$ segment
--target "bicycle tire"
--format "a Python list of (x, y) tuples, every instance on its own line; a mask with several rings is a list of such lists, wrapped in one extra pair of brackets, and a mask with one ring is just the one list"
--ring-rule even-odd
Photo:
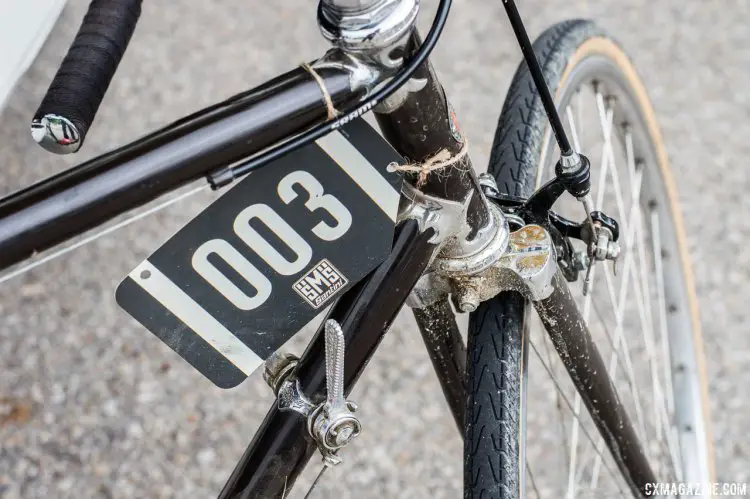
[[(470, 318), (467, 350), (469, 356), (467, 405), (465, 430), (464, 495), (466, 499), (483, 498), (515, 499), (525, 496), (524, 458), (525, 448), (524, 422), (525, 408), (521, 383), (528, 337), (524, 329), (524, 300), (519, 293), (503, 293), (479, 306)], [(696, 299), (676, 194), (660, 135), (650, 103), (632, 65), (618, 44), (594, 23), (585, 19), (560, 22), (548, 29), (532, 44), (546, 80), (557, 102), (573, 69), (590, 55), (603, 56), (616, 65), (635, 95), (652, 142), (657, 150), (656, 155), (669, 202), (669, 210), (675, 229), (692, 321), (692, 334), (700, 386), (703, 418), (708, 422), (707, 391)], [(501, 193), (527, 198), (540, 183), (540, 161), (550, 134), (548, 120), (526, 64), (522, 61), (511, 83), (497, 126), (487, 172), (494, 176)], [(709, 476), (714, 477), (710, 434), (706, 427)]]

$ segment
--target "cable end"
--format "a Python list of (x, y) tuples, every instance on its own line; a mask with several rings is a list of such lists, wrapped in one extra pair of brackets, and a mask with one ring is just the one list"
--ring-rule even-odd
[(235, 178), (234, 171), (232, 167), (226, 167), (208, 176), (208, 181), (210, 185), (213, 190), (217, 190), (231, 183)]

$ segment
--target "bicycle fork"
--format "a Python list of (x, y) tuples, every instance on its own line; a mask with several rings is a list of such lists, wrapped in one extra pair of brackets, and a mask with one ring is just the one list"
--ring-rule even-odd
[[(654, 483), (656, 479), (626, 411), (608, 374), (604, 363), (558, 264), (557, 247), (560, 242), (552, 225), (524, 224), (512, 215), (508, 217), (493, 203), (487, 202), (490, 218), (484, 244), (471, 254), (453, 254), (448, 241), (416, 285), (406, 302), (415, 310), (415, 316), (428, 346), (439, 345), (430, 355), (459, 429), (463, 432), (465, 371), (443, 368), (458, 365), (462, 344), (454, 340), (459, 335), (447, 301), (452, 299), (455, 309), (465, 312), (473, 312), (479, 303), (506, 291), (519, 292), (533, 304), (553, 344), (615, 462), (635, 494), (644, 495), (646, 483)], [(452, 202), (428, 196), (406, 185), (405, 196), (412, 199), (411, 208), (401, 216), (421, 220), (423, 227), (444, 227), (452, 225), (441, 218), (455, 216), (462, 211)], [(482, 176), (483, 191), (493, 193), (494, 181), (487, 176)], [(514, 231), (509, 230), (509, 219), (522, 226)], [(524, 204), (536, 203), (533, 197)]]

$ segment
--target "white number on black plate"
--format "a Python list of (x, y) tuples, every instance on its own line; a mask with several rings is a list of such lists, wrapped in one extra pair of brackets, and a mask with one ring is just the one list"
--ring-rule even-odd
[(385, 259), (390, 249), (399, 200), (400, 176), (385, 169), (390, 162), (402, 159), (364, 120), (357, 120), (305, 148), (292, 153), (246, 177), (195, 218), (130, 273), (117, 289), (117, 301), (124, 309), (218, 386), (231, 387), (240, 383), (270, 355), (328, 305)]

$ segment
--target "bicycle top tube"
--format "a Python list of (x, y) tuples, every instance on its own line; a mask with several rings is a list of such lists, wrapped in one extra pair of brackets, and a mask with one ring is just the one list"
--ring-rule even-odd
[[(298, 68), (254, 89), (207, 108), (120, 148), (8, 196), (0, 201), (0, 269), (4, 269), (38, 252), (60, 243), (127, 211), (142, 205), (189, 182), (200, 179), (214, 171), (248, 157), (268, 146), (325, 120), (327, 116), (319, 85), (308, 71)], [(352, 91), (349, 72), (333, 68), (318, 70), (335, 106), (346, 106), (361, 99), (361, 92)]]

